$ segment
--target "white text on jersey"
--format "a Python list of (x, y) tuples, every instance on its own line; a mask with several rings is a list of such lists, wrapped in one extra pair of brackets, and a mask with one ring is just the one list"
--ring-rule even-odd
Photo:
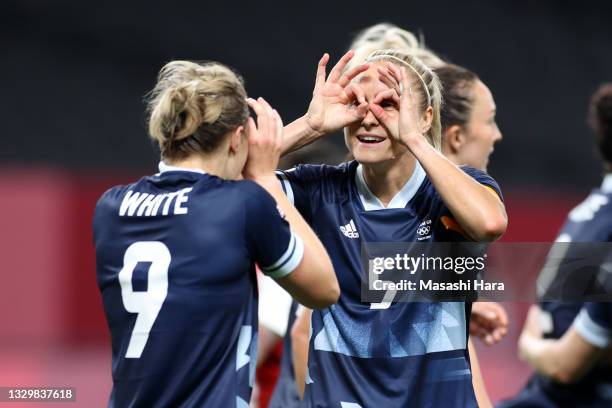
[[(119, 216), (143, 216), (147, 217), (159, 215), (160, 209), (163, 216), (172, 215), (183, 215), (188, 213), (188, 208), (185, 206), (190, 198), (186, 195), (193, 189), (190, 187), (175, 192), (158, 195), (128, 191), (121, 204), (119, 211)], [(170, 206), (174, 200), (174, 206)]]

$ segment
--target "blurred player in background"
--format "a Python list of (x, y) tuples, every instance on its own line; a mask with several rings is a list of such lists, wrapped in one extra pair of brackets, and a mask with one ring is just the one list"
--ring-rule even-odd
[[(607, 359), (603, 350), (609, 345), (610, 323), (610, 307), (608, 303), (585, 305), (581, 302), (540, 302), (539, 306), (532, 306), (519, 341), (519, 350), (521, 357), (532, 365), (536, 372), (522, 391), (512, 400), (503, 402), (499, 407), (559, 407), (563, 406), (602, 407), (612, 407), (612, 369), (609, 349)], [(604, 84), (593, 94), (589, 110), (589, 123), (595, 132), (598, 149), (603, 160), (604, 178), (601, 187), (593, 190), (585, 200), (571, 211), (557, 239), (559, 243), (582, 242), (612, 242), (612, 84)], [(566, 281), (562, 268), (544, 268), (538, 280), (538, 294), (545, 297), (552, 286)], [(605, 268), (610, 272), (612, 268), (609, 257)], [(562, 255), (572, 257), (571, 252)]]
[(257, 125), (249, 116), (245, 89), (241, 78), (224, 65), (213, 62), (200, 64), (187, 61), (173, 61), (163, 67), (149, 101), (149, 132), (161, 149), (160, 172), (127, 186), (117, 186), (107, 191), (97, 203), (94, 218), (94, 239), (96, 248), (97, 278), (111, 334), (113, 355), (113, 386), (109, 406), (168, 406), (247, 407), (250, 397), (255, 365), (257, 334), (257, 301), (255, 263), (304, 305), (326, 307), (338, 300), (339, 290), (331, 262), (320, 241), (285, 196), (275, 175), (282, 141), (282, 121), (263, 99), (248, 102), (257, 112)]
[[(361, 303), (361, 242), (416, 242), (416, 230), (424, 219), (433, 220), (429, 241), (448, 241), (470, 239), (478, 241), (493, 241), (505, 231), (507, 220), (497, 184), (483, 172), (469, 168), (460, 169), (440, 154), (440, 113), (441, 89), (435, 73), (417, 58), (401, 52), (382, 51), (373, 55), (367, 65), (359, 65), (342, 74), (353, 53), (347, 53), (326, 77), (327, 54), (320, 60), (313, 98), (307, 114), (285, 128), (284, 151), (290, 151), (345, 126), (345, 142), (356, 160), (337, 166), (299, 166), (282, 174), (283, 185), (296, 206), (318, 233), (332, 257), (343, 293), (337, 305), (313, 314), (305, 399), (306, 406), (476, 406), (468, 360), (467, 337), (470, 304), (462, 302)], [(437, 331), (443, 315), (451, 319), (453, 328), (445, 327), (443, 338)], [(461, 233), (449, 228), (451, 212), (461, 227)], [(395, 85), (389, 86), (386, 76), (393, 77)]]

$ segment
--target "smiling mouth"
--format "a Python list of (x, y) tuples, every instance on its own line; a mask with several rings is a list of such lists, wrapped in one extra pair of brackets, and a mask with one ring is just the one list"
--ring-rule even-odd
[(366, 135), (361, 135), (356, 138), (362, 143), (371, 144), (375, 144), (383, 142), (385, 139), (384, 137), (380, 137), (371, 135), (364, 136)]

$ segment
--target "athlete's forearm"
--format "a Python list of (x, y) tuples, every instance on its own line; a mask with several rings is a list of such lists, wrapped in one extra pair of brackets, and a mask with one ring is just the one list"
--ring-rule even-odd
[(575, 382), (588, 372), (601, 355), (602, 351), (584, 340), (572, 326), (560, 339), (542, 339), (524, 331), (519, 340), (519, 347), (520, 357), (531, 365), (539, 373), (561, 383), (567, 384)]
[(493, 406), (486, 390), (486, 387), (482, 376), (476, 351), (470, 337), (468, 340), (468, 345), (472, 375), (472, 381), (479, 408), (488, 408)]
[(560, 357), (557, 352), (555, 345), (556, 340), (538, 338), (532, 335), (523, 333), (519, 341), (519, 349), (521, 358), (533, 367), (537, 371), (541, 374), (547, 377), (554, 378), (558, 377)]
[(312, 143), (324, 135), (314, 130), (309, 126), (305, 116), (301, 117), (302, 118), (297, 119), (284, 127), (283, 131), (282, 156), (299, 149), (307, 145)]
[(294, 370), (295, 382), (301, 400), (303, 397), (305, 386), (305, 380), (308, 361), (309, 337), (310, 323), (312, 312), (310, 309), (304, 309), (300, 316), (296, 320), (291, 330), (292, 350), (292, 355)]
[(507, 224), (507, 217), (504, 206), (499, 197), (488, 188), (479, 183), (459, 168), (431, 146), (423, 137), (411, 143), (410, 149), (427, 173), (436, 190), (457, 221), (471, 239), (478, 241), (492, 241), (498, 238), (505, 232)]

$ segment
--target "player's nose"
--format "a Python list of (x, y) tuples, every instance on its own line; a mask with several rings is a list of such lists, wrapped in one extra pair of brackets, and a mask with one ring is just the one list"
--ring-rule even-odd
[(378, 119), (376, 117), (370, 109), (368, 109), (365, 116), (362, 120), (362, 124), (367, 127), (370, 127), (378, 125), (379, 123)]

